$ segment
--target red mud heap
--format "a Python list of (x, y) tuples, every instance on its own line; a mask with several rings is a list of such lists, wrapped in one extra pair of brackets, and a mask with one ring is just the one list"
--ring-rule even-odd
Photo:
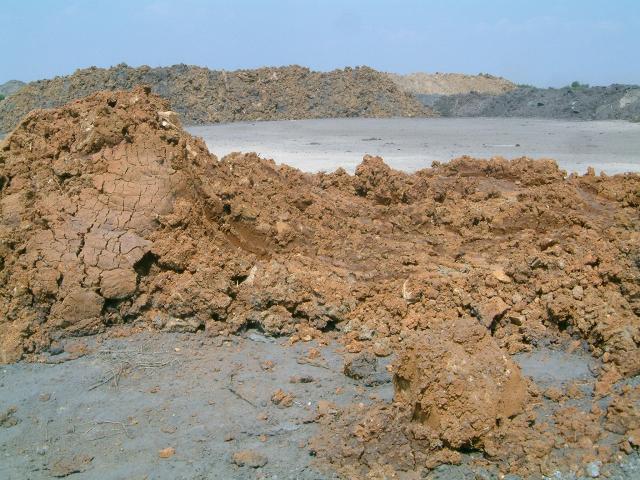
[(141, 88), (132, 92), (98, 93), (55, 110), (33, 111), (0, 145), (0, 361), (35, 359), (56, 338), (97, 333), (112, 325), (128, 323), (160, 329), (228, 334), (251, 325), (273, 335), (314, 335), (323, 330), (339, 330), (349, 351), (401, 352), (396, 378), (396, 405), (406, 426), (410, 425), (427, 452), (436, 444), (451, 452), (471, 446), (499, 456), (506, 423), (528, 424), (525, 385), (508, 355), (565, 334), (585, 341), (594, 356), (602, 359), (609, 379), (640, 374), (640, 285), (638, 281), (640, 176), (566, 176), (552, 160), (459, 159), (409, 174), (391, 170), (380, 158), (366, 156), (353, 177), (342, 170), (329, 174), (309, 174), (248, 154), (232, 154), (219, 161), (201, 141), (184, 132), (165, 101)]
[(553, 161), (460, 159), (409, 175), (389, 169), (380, 158), (366, 156), (353, 177), (342, 171), (312, 175), (250, 155), (232, 154), (221, 161), (207, 152), (204, 143), (184, 132), (164, 101), (140, 89), (129, 93), (99, 93), (56, 110), (34, 111), (3, 142), (0, 152), (0, 306), (2, 359), (9, 362), (46, 347), (52, 336), (89, 334), (124, 321), (147, 322), (161, 328), (231, 332), (252, 323), (272, 334), (291, 334), (300, 323), (318, 329), (341, 328), (353, 352), (380, 342), (394, 342), (408, 332), (424, 330), (434, 322), (470, 316), (488, 329), (499, 346), (513, 352), (526, 349), (552, 331), (563, 330), (588, 340), (594, 354), (626, 375), (640, 373), (640, 290), (638, 282), (638, 215), (640, 178), (636, 175), (609, 177), (565, 177)]

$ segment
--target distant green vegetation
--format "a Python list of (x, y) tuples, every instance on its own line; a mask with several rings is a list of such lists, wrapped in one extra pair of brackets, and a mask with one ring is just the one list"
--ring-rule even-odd
[(1, 94), (0, 95), (0, 101), (4, 100), (5, 96)]
[(578, 82), (580, 81), (574, 81), (570, 84), (570, 88), (576, 90), (589, 88), (589, 84), (583, 83), (585, 84)]

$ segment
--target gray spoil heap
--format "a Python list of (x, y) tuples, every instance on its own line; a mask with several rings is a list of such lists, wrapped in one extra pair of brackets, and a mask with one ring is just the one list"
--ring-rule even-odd
[(640, 86), (616, 84), (604, 87), (584, 87), (574, 88), (570, 87), (541, 89), (536, 87), (522, 86), (514, 90), (499, 95), (472, 93), (453, 95), (416, 95), (425, 106), (432, 108), (441, 115), (447, 117), (536, 117), (560, 119), (593, 120), (611, 120), (616, 119), (635, 121), (640, 121)]

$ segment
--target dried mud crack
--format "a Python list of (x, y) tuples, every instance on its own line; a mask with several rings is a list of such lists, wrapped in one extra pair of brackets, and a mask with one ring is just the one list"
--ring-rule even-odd
[[(377, 383), (374, 357), (393, 356), (394, 401), (352, 406), (317, 405), (320, 429), (311, 449), (320, 464), (348, 478), (391, 478), (399, 472), (422, 473), (444, 463), (461, 463), (469, 454), (480, 467), (528, 476), (552, 475), (555, 471), (578, 474), (616, 462), (639, 446), (640, 394), (634, 382), (640, 371), (640, 330), (639, 237), (640, 175), (568, 176), (551, 160), (458, 159), (410, 174), (392, 170), (378, 157), (365, 157), (353, 176), (341, 170), (328, 174), (307, 174), (252, 154), (232, 154), (220, 160), (208, 152), (202, 140), (186, 134), (167, 103), (144, 87), (130, 92), (101, 92), (53, 110), (32, 111), (0, 145), (0, 360), (5, 364), (22, 360), (47, 361), (55, 349), (77, 336), (121, 332), (123, 328), (187, 332), (208, 338), (257, 329), (268, 337), (285, 336), (288, 343), (340, 341), (345, 355), (364, 354), (347, 369), (364, 368)], [(551, 347), (588, 352), (594, 362), (594, 380), (585, 390), (575, 385), (546, 391), (521, 372), (512, 356)], [(267, 393), (282, 411), (295, 404), (297, 398), (284, 385)], [(129, 359), (125, 368), (106, 371), (105, 384), (147, 363)], [(324, 368), (319, 349), (297, 362)], [(248, 398), (235, 385), (231, 376), (228, 393)], [(260, 468), (269, 465), (261, 461), (237, 461)]]

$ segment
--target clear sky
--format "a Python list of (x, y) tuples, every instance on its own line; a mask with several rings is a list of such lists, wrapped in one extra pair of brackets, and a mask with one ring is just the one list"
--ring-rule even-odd
[(476, 73), (485, 72), (503, 76), (517, 82), (545, 86), (561, 86), (576, 80), (592, 84), (640, 83), (640, 0), (421, 0), (298, 0), (238, 0), (220, 1), (190, 0), (0, 0), (0, 83), (13, 78), (27, 81), (72, 73), (77, 68), (118, 64), (161, 66), (182, 63), (201, 65), (216, 69), (252, 68), (260, 66), (298, 64), (322, 71), (349, 65), (368, 65), (378, 69), (406, 73), (415, 71)]

